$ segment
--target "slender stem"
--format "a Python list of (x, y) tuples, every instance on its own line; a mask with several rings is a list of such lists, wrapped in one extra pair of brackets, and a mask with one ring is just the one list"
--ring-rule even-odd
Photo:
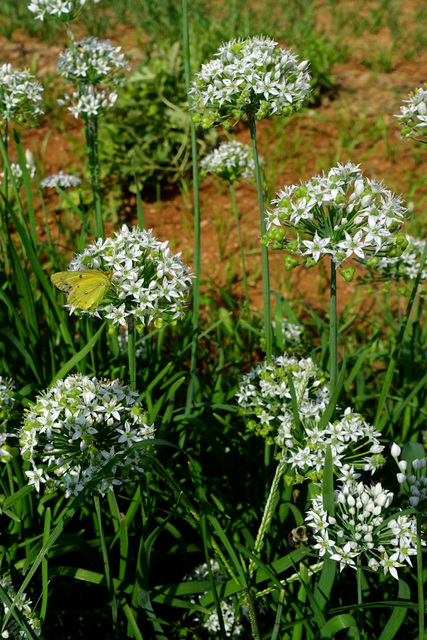
[[(195, 384), (196, 380), (197, 348), (199, 329), (200, 285), (200, 212), (199, 189), (199, 177), (197, 153), (197, 146), (195, 125), (191, 118), (190, 125), (192, 152), (193, 190), (194, 226), (194, 273), (195, 279), (193, 285), (192, 336), (190, 374), (190, 378), (186, 402), (186, 413), (189, 413), (193, 404)], [(183, 22), (183, 38), (185, 81), (188, 94), (190, 88), (191, 74), (189, 33), (188, 10), (188, 5), (187, 0), (182, 0)], [(188, 95), (188, 101), (190, 112), (193, 103), (191, 95)]]
[(418, 598), (418, 626), (419, 624), (418, 634), (419, 640), (424, 640), (424, 630), (425, 626), (424, 615), (424, 594), (423, 571), (422, 546), (422, 519), (421, 514), (417, 512), (416, 516), (417, 526), (417, 576)]
[(97, 119), (85, 119), (85, 131), (91, 177), (91, 182), (95, 213), (95, 234), (97, 238), (104, 238), (104, 230), (102, 216), (101, 200), (100, 179), (99, 154), (98, 143), (98, 124)]
[(364, 628), (364, 611), (362, 607), (363, 603), (362, 581), (363, 577), (363, 573), (361, 565), (360, 555), (357, 560), (356, 578), (357, 582), (357, 601), (360, 606), (357, 611), (358, 629), (360, 633), (361, 637), (364, 637), (363, 626)]
[(333, 393), (337, 383), (338, 375), (338, 335), (337, 312), (337, 291), (336, 266), (331, 257), (331, 281), (330, 304), (330, 393)]
[(112, 610), (113, 625), (114, 631), (114, 636), (118, 638), (117, 617), (118, 613), (117, 606), (117, 601), (114, 589), (114, 585), (111, 573), (107, 546), (104, 533), (99, 496), (94, 496), (94, 503), (99, 529), (99, 539), (100, 537), (104, 566), (104, 570), (107, 587), (110, 595), (110, 602)]
[[(264, 538), (269, 528), (274, 512), (275, 501), (281, 478), (287, 465), (286, 461), (281, 460), (278, 465), (271, 486), (269, 495), (266, 504), (260, 526), (258, 532), (253, 551), (254, 555), (258, 555), (262, 548)], [(252, 559), (249, 565), (249, 575), (252, 577), (256, 564)]]
[[(263, 294), (264, 314), (265, 335), (266, 345), (266, 353), (267, 361), (271, 362), (273, 337), (271, 319), (270, 286), (269, 264), (268, 251), (267, 246), (261, 245), (262, 265)], [(260, 227), (262, 237), (266, 232), (266, 225), (264, 215), (264, 202), (261, 176), (256, 139), (256, 124), (253, 116), (249, 118), (249, 124), (254, 160), (260, 218)]]
[(243, 591), (245, 602), (248, 608), (249, 615), (253, 640), (261, 640), (257, 624), (254, 607), (253, 604), (253, 600), (249, 588), (245, 588)]
[(131, 315), (128, 322), (128, 359), (129, 367), (130, 385), (133, 390), (136, 390), (136, 341), (135, 320), (133, 316)]
[(230, 182), (230, 189), (232, 204), (233, 209), (236, 220), (241, 258), (243, 274), (243, 279), (244, 289), (245, 295), (246, 305), (249, 310), (250, 306), (249, 293), (248, 289), (247, 274), (245, 264), (245, 257), (244, 248), (243, 244), (241, 231), (240, 218), (239, 213), (237, 208), (236, 197), (234, 182)]

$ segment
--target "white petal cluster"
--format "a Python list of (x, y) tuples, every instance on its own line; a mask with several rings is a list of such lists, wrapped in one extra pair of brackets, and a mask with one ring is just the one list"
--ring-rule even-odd
[(382, 570), (384, 574), (390, 573), (394, 578), (398, 579), (397, 569), (405, 563), (412, 566), (410, 555), (416, 555), (416, 522), (415, 518), (397, 514), (394, 518), (387, 520), (391, 514), (387, 513), (393, 499), (393, 493), (383, 489), (380, 483), (370, 486), (348, 480), (334, 494), (335, 509), (334, 516), (329, 516), (323, 506), (323, 499), (321, 495), (312, 499), (312, 509), (306, 513), (306, 519), (313, 531), (313, 539), (317, 542), (313, 546), (321, 556), (328, 557), (340, 563), (340, 571), (347, 566), (356, 567), (359, 557), (364, 556), (363, 560), (374, 571)]
[[(41, 628), (40, 622), (33, 611), (32, 606), (32, 601), (23, 592), (15, 603), (16, 608), (21, 614), (36, 636), (40, 636)], [(21, 638), (25, 639), (29, 637), (12, 615), (8, 621), (0, 637), (15, 640)], [(15, 601), (16, 592), (11, 581), (4, 577), (0, 577), (0, 585), (11, 601)], [(9, 609), (5, 603), (3, 603), (4, 615), (8, 613)]]
[[(78, 374), (59, 381), (38, 396), (34, 405), (27, 411), (21, 428), (19, 441), (22, 457), (31, 462), (32, 471), (26, 471), (28, 483), (40, 491), (41, 482), (48, 490), (63, 489), (66, 497), (78, 494), (114, 455), (126, 452), (134, 443), (153, 437), (155, 427), (146, 423), (147, 418), (139, 399), (139, 394), (119, 381), (99, 380)], [(105, 473), (96, 489), (102, 494), (116, 486), (135, 482), (143, 470), (144, 449), (138, 449), (125, 454), (119, 462)]]
[(37, 121), (39, 116), (43, 113), (41, 106), (43, 87), (28, 71), (18, 71), (13, 69), (11, 64), (4, 64), (0, 66), (0, 120), (7, 122), (13, 120), (20, 122)]
[[(295, 482), (299, 483), (308, 478), (318, 482), (322, 477), (327, 446), (331, 448), (335, 470), (339, 478), (358, 478), (357, 470), (373, 472), (385, 462), (382, 452), (384, 448), (379, 439), (381, 434), (350, 408), (346, 408), (339, 419), (320, 428), (319, 423), (331, 397), (325, 381), (325, 376), (310, 358), (303, 359), (287, 356), (273, 357), (270, 364), (265, 360), (243, 377), (236, 397), (244, 415), (248, 417), (247, 428), (264, 437), (269, 444), (275, 443), (281, 448), (279, 458), (292, 466)], [(288, 377), (291, 376), (297, 401), (299, 425), (295, 420)]]
[[(23, 182), (23, 174), (22, 169), (19, 163), (10, 163), (10, 169), (18, 187), (22, 186)], [(30, 164), (26, 163), (26, 168), (30, 177), (30, 178), (34, 178), (36, 172), (36, 168), (34, 164)], [(0, 174), (0, 183), (2, 183), (4, 179), (4, 170)]]
[(427, 479), (426, 472), (427, 458), (414, 459), (409, 468), (406, 460), (398, 460), (401, 452), (400, 448), (394, 443), (391, 452), (399, 468), (399, 472), (397, 475), (397, 479), (402, 489), (407, 494), (409, 505), (416, 509), (423, 510), (426, 504), (427, 498)]
[[(114, 238), (108, 238), (104, 241), (99, 239), (74, 258), (70, 264), (70, 270), (97, 269), (113, 271), (112, 286), (102, 305), (94, 311), (79, 311), (79, 313), (87, 313), (98, 316), (101, 312), (115, 327), (126, 326), (128, 316), (134, 317), (137, 325), (149, 324), (154, 321), (160, 327), (163, 321), (174, 322), (185, 315), (192, 278), (189, 267), (185, 266), (181, 259), (181, 254), (172, 255), (168, 241), (162, 242), (153, 237), (151, 230), (147, 231), (136, 228), (130, 230), (125, 224)], [(112, 298), (113, 303), (106, 302)]]
[(110, 40), (100, 40), (95, 37), (85, 37), (64, 52), (59, 55), (58, 61), (57, 72), (65, 79), (74, 84), (82, 83), (94, 85), (105, 84), (107, 80), (114, 84), (120, 84), (122, 78), (118, 73), (119, 70), (124, 69), (129, 70), (130, 68), (125, 59), (125, 54), (121, 52), (121, 47), (113, 47)]
[(29, 11), (33, 13), (35, 18), (44, 21), (45, 17), (50, 17), (64, 21), (70, 21), (77, 17), (81, 12), (85, 4), (91, 2), (95, 4), (101, 1), (99, 0), (31, 0), (31, 1), (28, 7)]
[[(425, 241), (416, 238), (410, 235), (405, 236), (407, 242), (406, 247), (401, 246), (401, 254), (394, 257), (380, 257), (377, 264), (373, 266), (376, 273), (383, 280), (394, 280), (398, 282), (407, 280), (412, 281), (416, 279), (425, 245)], [(421, 274), (421, 281), (427, 280), (427, 268), (424, 267)]]
[(4, 430), (10, 416), (10, 414), (14, 407), (15, 403), (15, 384), (13, 381), (6, 378), (0, 375), (0, 431)]
[(427, 85), (423, 88), (417, 88), (414, 93), (409, 93), (409, 99), (403, 101), (405, 104), (400, 107), (401, 114), (395, 116), (402, 126), (401, 137), (411, 138), (418, 141), (425, 142), (427, 137)]
[(280, 334), (283, 341), (287, 343), (287, 347), (296, 347), (300, 345), (302, 341), (303, 331), (303, 327), (299, 324), (290, 322), (283, 320), (279, 328), (273, 320), (272, 324), (273, 330), (276, 337)]
[[(369, 263), (370, 259), (385, 255), (389, 252), (395, 252), (402, 236), (396, 236), (405, 218), (406, 210), (403, 206), (401, 199), (375, 180), (364, 177), (359, 167), (348, 162), (346, 165), (339, 164), (331, 169), (327, 175), (316, 176), (309, 180), (298, 185), (287, 186), (277, 194), (277, 198), (271, 202), (272, 209), (265, 214), (266, 224), (268, 230), (261, 243), (270, 245), (274, 249), (285, 249), (303, 258), (307, 267), (311, 266), (321, 260), (324, 256), (329, 255), (337, 266), (351, 258), (361, 263)], [(286, 238), (287, 231), (292, 231), (294, 237), (290, 239)], [(298, 262), (297, 258), (292, 258), (295, 267)]]
[[(238, 637), (243, 633), (244, 628), (238, 619), (236, 621), (235, 610), (231, 596), (220, 602), (224, 627), (227, 637)], [(214, 633), (215, 640), (221, 632), (221, 628), (216, 610), (214, 610), (209, 616), (202, 621), (203, 627), (209, 632), (209, 636)], [(209, 580), (208, 564), (204, 563), (194, 568), (191, 572), (185, 579), (191, 581), (193, 580), (201, 582)], [(211, 561), (211, 569), (213, 578), (216, 584), (224, 583), (224, 577), (217, 561)], [(192, 596), (191, 600), (195, 605), (197, 602)], [(245, 608), (241, 608), (240, 613), (246, 610)]]
[(66, 106), (73, 115), (85, 119), (97, 119), (113, 108), (117, 98), (117, 92), (112, 88), (119, 86), (123, 83), (123, 69), (130, 69), (120, 47), (113, 47), (110, 40), (100, 40), (94, 37), (87, 37), (76, 43), (59, 56), (57, 72), (78, 89), (69, 95), (65, 94), (63, 99), (58, 100), (59, 106)]
[(275, 115), (280, 116), (289, 116), (294, 112), (300, 110), (307, 101), (311, 92), (308, 60), (298, 64), (297, 57), (289, 51), (280, 48), (277, 43), (269, 38), (263, 36), (231, 41), (220, 47), (214, 59), (203, 65), (193, 81), (190, 93), (193, 99), (193, 107), (197, 114), (195, 120), (201, 122), (203, 127), (207, 128), (215, 123), (224, 122), (230, 126), (244, 116), (254, 117), (259, 120)]
[(58, 173), (50, 175), (44, 178), (40, 183), (43, 188), (55, 188), (59, 187), (63, 189), (75, 187), (81, 184), (81, 179), (75, 176), (66, 173), (61, 170)]
[[(202, 178), (209, 174), (215, 175), (229, 182), (233, 182), (237, 180), (253, 180), (255, 176), (255, 164), (252, 149), (248, 146), (237, 141), (232, 141), (223, 144), (203, 158), (200, 164)], [(262, 158), (258, 159), (263, 162)]]

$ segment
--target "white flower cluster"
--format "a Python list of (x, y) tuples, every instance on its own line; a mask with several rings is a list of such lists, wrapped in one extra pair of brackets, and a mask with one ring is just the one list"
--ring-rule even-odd
[(109, 303), (99, 307), (94, 311), (78, 311), (98, 316), (101, 310), (105, 317), (112, 321), (113, 326), (126, 326), (128, 316), (134, 316), (137, 327), (154, 322), (159, 328), (165, 320), (173, 323), (184, 316), (192, 279), (189, 267), (184, 265), (179, 254), (172, 255), (168, 241), (162, 242), (153, 237), (152, 232), (135, 228), (131, 231), (125, 224), (120, 232), (116, 232), (114, 238), (108, 238), (104, 241), (99, 239), (74, 258), (70, 264), (70, 270), (93, 269), (108, 270), (112, 272), (112, 286), (111, 291), (104, 300), (115, 296), (114, 304)]
[[(22, 593), (15, 605), (16, 609), (20, 612), (36, 636), (40, 636), (41, 628), (40, 621), (36, 616), (32, 609), (32, 601), (27, 597), (25, 593)], [(8, 638), (11, 640), (16, 640), (20, 638), (28, 639), (28, 636), (12, 615), (1, 635), (2, 638)], [(0, 585), (12, 602), (16, 596), (16, 592), (12, 583), (6, 577), (0, 577)], [(3, 601), (3, 608), (5, 616), (9, 612), (9, 608)]]
[(77, 17), (81, 12), (84, 6), (88, 2), (97, 3), (101, 0), (31, 0), (31, 1), (28, 7), (29, 11), (33, 13), (35, 18), (44, 21), (45, 16), (55, 18), (64, 21), (70, 21)]
[[(147, 417), (139, 400), (139, 394), (119, 381), (99, 380), (78, 374), (59, 381), (37, 397), (36, 403), (27, 411), (21, 428), (19, 440), (22, 458), (31, 462), (32, 470), (26, 472), (29, 484), (40, 490), (41, 483), (45, 484), (47, 490), (63, 489), (66, 496), (77, 495), (106, 464), (116, 454), (125, 454), (134, 443), (153, 437), (154, 426), (146, 423)], [(145, 450), (140, 448), (122, 456), (119, 462), (103, 474), (97, 489), (102, 494), (118, 485), (133, 483), (144, 470), (142, 466)]]
[[(220, 602), (224, 628), (228, 638), (240, 636), (243, 632), (244, 628), (235, 615), (235, 608), (230, 597)], [(211, 634), (215, 634), (216, 639), (221, 630), (217, 612), (214, 610), (203, 622), (204, 628)], [(204, 563), (194, 568), (191, 572), (185, 579), (190, 581), (193, 580), (201, 582), (209, 580), (208, 564)], [(211, 561), (211, 569), (214, 581), (218, 584), (224, 581), (224, 577), (217, 561)], [(196, 603), (196, 601), (193, 597), (191, 602)], [(242, 612), (242, 608), (239, 610)]]
[[(252, 180), (255, 175), (255, 165), (252, 150), (249, 146), (243, 144), (237, 141), (233, 141), (222, 144), (203, 158), (200, 164), (202, 178), (209, 174), (213, 174), (229, 182), (233, 182), (237, 180)], [(258, 158), (262, 162), (262, 158)]]
[(311, 92), (308, 60), (298, 64), (297, 57), (289, 51), (280, 48), (277, 43), (269, 38), (263, 36), (230, 41), (221, 47), (213, 60), (203, 65), (193, 81), (190, 93), (193, 99), (193, 108), (197, 113), (193, 119), (206, 129), (216, 123), (223, 122), (229, 127), (246, 115), (260, 120), (270, 116), (289, 116), (300, 109), (307, 101)]
[(27, 71), (14, 71), (11, 64), (3, 64), (0, 68), (0, 118), (2, 126), (6, 122), (13, 120), (19, 122), (36, 121), (43, 111), (39, 104), (42, 99), (43, 86)]
[[(265, 360), (243, 377), (236, 397), (246, 416), (255, 416), (247, 421), (247, 428), (266, 438), (268, 444), (276, 443), (281, 449), (279, 458), (291, 465), (295, 476), (294, 481), (298, 483), (307, 478), (317, 481), (322, 478), (327, 446), (331, 447), (335, 469), (338, 476), (353, 479), (359, 477), (355, 469), (373, 472), (385, 462), (382, 452), (384, 448), (379, 441), (380, 433), (350, 408), (345, 409), (340, 419), (319, 429), (319, 423), (329, 401), (330, 395), (324, 375), (310, 358), (303, 359), (287, 356), (273, 357), (270, 364)], [(295, 420), (288, 377), (291, 376), (297, 401), (299, 425)]]
[(12, 410), (13, 410), (15, 403), (15, 399), (14, 395), (15, 389), (15, 383), (11, 380), (0, 376), (0, 431), (4, 430), (6, 426)]
[(317, 542), (312, 547), (318, 550), (320, 556), (326, 556), (340, 563), (340, 571), (347, 566), (355, 568), (363, 555), (368, 562), (368, 567), (374, 571), (382, 570), (385, 574), (389, 573), (398, 580), (397, 569), (405, 562), (412, 566), (410, 556), (416, 554), (416, 518), (396, 514), (396, 517), (389, 520), (386, 512), (393, 499), (393, 493), (383, 489), (380, 483), (372, 486), (347, 481), (334, 493), (335, 511), (334, 516), (329, 516), (323, 506), (323, 496), (318, 496), (312, 499), (312, 509), (306, 513), (306, 520), (313, 530), (313, 539)]
[(117, 73), (121, 69), (131, 69), (125, 59), (125, 54), (121, 53), (121, 47), (113, 47), (110, 40), (100, 40), (95, 37), (87, 37), (74, 44), (64, 52), (59, 55), (58, 62), (57, 71), (62, 77), (76, 85), (80, 82), (87, 84), (94, 85), (105, 84), (108, 79), (113, 84), (120, 84), (121, 76)]
[[(19, 163), (10, 163), (10, 169), (18, 187), (22, 186), (23, 182), (23, 174), (22, 169)], [(26, 163), (26, 168), (29, 174), (30, 178), (34, 178), (36, 172), (36, 168), (34, 164)], [(3, 182), (5, 174), (3, 170), (0, 174), (0, 183)]]
[[(273, 249), (285, 249), (304, 258), (307, 267), (312, 266), (328, 254), (337, 266), (351, 258), (368, 265), (375, 264), (378, 256), (398, 253), (401, 245), (407, 246), (405, 235), (394, 236), (405, 219), (406, 210), (403, 206), (401, 199), (375, 180), (364, 177), (358, 166), (348, 163), (344, 165), (339, 164), (331, 169), (327, 175), (316, 176), (309, 181), (285, 187), (272, 202), (272, 210), (266, 212), (267, 233), (262, 238), (261, 243), (271, 245)], [(298, 264), (298, 259), (288, 254), (285, 268), (290, 269)], [(352, 278), (351, 267), (347, 270), (342, 269), (341, 273), (346, 280)], [(297, 238), (286, 239), (287, 230), (295, 231)]]
[[(425, 247), (425, 241), (421, 240), (409, 235), (405, 235), (407, 244), (406, 249), (401, 241), (402, 254), (395, 257), (382, 257), (378, 258), (378, 262), (372, 266), (381, 278), (381, 280), (393, 280), (397, 281), (406, 280), (415, 280), (419, 270), (421, 258)], [(420, 277), (422, 281), (427, 280), (427, 268), (424, 267)]]
[(296, 472), (296, 483), (308, 477), (316, 481), (322, 478), (327, 446), (331, 447), (334, 466), (339, 479), (355, 479), (360, 476), (354, 470), (359, 469), (373, 473), (386, 462), (382, 453), (384, 448), (379, 439), (381, 435), (375, 428), (367, 423), (360, 414), (355, 413), (348, 406), (340, 418), (320, 429), (316, 423), (309, 418), (304, 421), (304, 437), (302, 441), (299, 432), (294, 428), (279, 429), (276, 441), (285, 445), (289, 451), (282, 455)]
[(55, 188), (59, 187), (63, 189), (75, 187), (81, 184), (81, 179), (75, 176), (66, 173), (61, 170), (58, 173), (50, 175), (44, 178), (40, 183), (43, 188)]
[(329, 400), (329, 390), (325, 383), (325, 376), (310, 358), (301, 359), (284, 355), (277, 357), (273, 356), (270, 364), (265, 359), (242, 378), (236, 398), (245, 415), (255, 417), (247, 422), (247, 428), (266, 438), (267, 442), (271, 444), (275, 441), (281, 446), (287, 446), (284, 435), (292, 430), (295, 422), (293, 414), (288, 376), (291, 376), (298, 402), (300, 419), (309, 418), (318, 421)]
[(399, 468), (399, 473), (397, 473), (397, 480), (409, 497), (408, 500), (412, 508), (421, 508), (425, 506), (427, 498), (427, 477), (425, 474), (427, 460), (424, 458), (414, 459), (412, 462), (412, 473), (408, 473), (408, 464), (406, 460), (398, 460), (402, 449), (396, 444), (392, 444), (391, 453)]
[(117, 92), (110, 88), (120, 86), (123, 81), (122, 69), (130, 69), (120, 47), (112, 47), (110, 40), (100, 40), (94, 37), (87, 37), (76, 43), (60, 55), (57, 69), (59, 74), (78, 88), (71, 95), (65, 94), (63, 99), (58, 100), (59, 106), (66, 106), (75, 118), (95, 119), (100, 117), (113, 107), (117, 99)]
[(409, 99), (402, 101), (407, 104), (400, 107), (401, 114), (395, 116), (402, 126), (401, 137), (411, 138), (418, 141), (425, 142), (427, 137), (427, 84), (424, 88), (417, 88), (414, 93), (409, 93)]
[(303, 333), (303, 327), (297, 323), (293, 323), (283, 320), (279, 329), (274, 320), (272, 324), (275, 336), (277, 337), (280, 330), (282, 339), (290, 346), (298, 346), (301, 344)]

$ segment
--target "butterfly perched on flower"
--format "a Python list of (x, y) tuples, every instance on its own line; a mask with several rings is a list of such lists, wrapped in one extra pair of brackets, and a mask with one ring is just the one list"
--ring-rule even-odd
[(112, 279), (113, 271), (89, 270), (78, 270), (76, 271), (65, 271), (56, 273), (51, 275), (51, 280), (55, 285), (59, 289), (67, 294), (67, 302), (77, 308), (83, 310), (88, 310), (92, 311), (100, 304), (110, 288)]

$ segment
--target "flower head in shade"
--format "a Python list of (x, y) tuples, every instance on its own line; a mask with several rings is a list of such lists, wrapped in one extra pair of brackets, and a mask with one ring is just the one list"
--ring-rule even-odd
[[(26, 622), (31, 628), (35, 635), (39, 636), (41, 632), (41, 625), (32, 608), (32, 601), (23, 592), (15, 604), (16, 608), (24, 618)], [(16, 640), (20, 638), (26, 639), (28, 636), (12, 615), (8, 621), (2, 633), (1, 637)], [(12, 582), (5, 577), (0, 577), (0, 585), (11, 602), (15, 600), (16, 592)], [(3, 608), (5, 616), (8, 612), (9, 608), (3, 601)]]
[(75, 176), (65, 173), (61, 169), (58, 173), (50, 175), (44, 178), (40, 183), (43, 188), (58, 188), (64, 189), (68, 188), (75, 187), (81, 184), (81, 179)]
[(233, 182), (239, 180), (253, 180), (255, 176), (255, 165), (252, 150), (249, 146), (243, 144), (237, 141), (233, 141), (222, 144), (203, 158), (200, 164), (201, 172), (201, 179), (208, 174), (212, 174), (217, 176), (228, 182)]
[[(60, 380), (38, 396), (35, 404), (27, 411), (21, 428), (19, 441), (22, 457), (31, 462), (31, 470), (26, 472), (29, 484), (33, 484), (38, 492), (43, 484), (49, 490), (64, 489), (66, 497), (78, 494), (115, 454), (125, 454), (133, 444), (153, 437), (154, 427), (147, 424), (147, 416), (139, 400), (139, 394), (117, 380), (112, 381), (92, 379), (79, 374)], [(118, 485), (133, 483), (143, 471), (144, 449), (136, 449), (122, 456), (119, 462), (105, 473), (96, 489), (102, 494)]]
[(41, 106), (43, 87), (28, 71), (18, 71), (13, 69), (11, 64), (3, 64), (0, 68), (0, 124), (3, 126), (5, 122), (11, 121), (32, 123), (38, 121), (38, 117), (43, 113)]
[(410, 507), (420, 511), (424, 511), (427, 501), (427, 479), (426, 470), (427, 460), (425, 457), (412, 460), (410, 464), (404, 459), (398, 460), (402, 450), (395, 443), (391, 449), (391, 453), (399, 469), (397, 474), (397, 478), (402, 490), (406, 495)]
[(85, 5), (92, 3), (95, 4), (101, 1), (99, 0), (31, 0), (31, 1), (28, 7), (29, 11), (33, 13), (35, 18), (42, 21), (47, 17), (54, 18), (61, 21), (68, 22), (76, 18), (82, 11)]
[(130, 68), (120, 47), (112, 47), (110, 40), (100, 40), (94, 37), (88, 37), (75, 44), (59, 56), (58, 67), (58, 73), (78, 89), (57, 102), (62, 106), (66, 105), (68, 109), (76, 118), (95, 119), (103, 115), (112, 108), (117, 98), (117, 92), (111, 88), (119, 86), (123, 83), (123, 71)]
[(152, 232), (135, 228), (130, 230), (125, 224), (120, 231), (115, 233), (115, 238), (99, 239), (74, 258), (69, 266), (71, 271), (90, 269), (109, 271), (112, 275), (112, 285), (110, 291), (102, 301), (102, 305), (93, 310), (79, 311), (79, 313), (88, 313), (94, 315), (102, 315), (111, 321), (113, 326), (126, 326), (128, 317), (134, 317), (137, 327), (154, 322), (158, 328), (165, 321), (174, 323), (185, 315), (192, 278), (189, 267), (184, 265), (179, 254), (172, 254), (168, 242), (162, 242), (153, 237)]
[(15, 393), (15, 385), (13, 381), (0, 376), (0, 461), (6, 463), (16, 456), (18, 452), (12, 438), (16, 438), (16, 434), (13, 433), (14, 427), (10, 425), (14, 421)]
[(359, 559), (366, 563), (371, 570), (376, 571), (380, 570), (385, 574), (389, 573), (398, 580), (397, 569), (405, 563), (412, 566), (410, 555), (416, 555), (416, 519), (397, 513), (389, 520), (390, 513), (389, 508), (393, 499), (393, 494), (382, 488), (380, 483), (370, 486), (348, 480), (335, 493), (334, 499), (335, 505), (334, 516), (329, 515), (324, 508), (322, 496), (313, 497), (311, 510), (307, 512), (306, 519), (313, 531), (313, 549), (317, 549), (320, 556), (328, 557), (340, 563), (340, 572), (347, 566), (355, 568)]
[(427, 84), (422, 88), (417, 88), (414, 93), (409, 93), (409, 99), (402, 101), (406, 104), (400, 107), (401, 113), (395, 116), (402, 126), (401, 137), (411, 138), (417, 141), (425, 142), (427, 138)]
[(206, 129), (215, 124), (224, 123), (228, 128), (245, 116), (254, 117), (259, 120), (275, 115), (280, 116), (290, 116), (307, 102), (311, 91), (308, 61), (299, 63), (296, 56), (289, 51), (279, 47), (277, 43), (269, 38), (262, 36), (231, 41), (221, 46), (214, 59), (203, 65), (194, 80), (190, 91), (193, 101), (193, 108), (196, 112), (194, 119)]
[[(375, 180), (364, 177), (358, 166), (349, 163), (331, 168), (329, 172), (297, 185), (286, 186), (271, 203), (272, 209), (266, 212), (267, 232), (260, 241), (276, 249), (285, 249), (291, 253), (285, 261), (285, 268), (290, 269), (300, 263), (297, 257), (301, 258), (307, 267), (313, 266), (328, 254), (337, 266), (351, 259), (366, 265), (375, 264), (378, 257), (390, 255), (394, 256), (401, 252), (401, 243), (406, 243), (405, 236), (396, 235), (405, 219), (406, 210), (403, 206), (401, 199)], [(346, 280), (351, 280), (354, 266), (340, 270)], [(288, 231), (292, 232), (293, 238), (286, 238)]]

